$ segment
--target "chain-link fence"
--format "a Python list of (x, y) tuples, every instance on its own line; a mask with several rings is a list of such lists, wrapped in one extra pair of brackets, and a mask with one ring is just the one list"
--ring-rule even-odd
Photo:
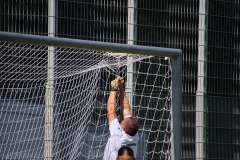
[[(183, 73), (182, 77), (183, 81), (182, 89), (183, 95), (183, 104), (182, 108), (183, 114), (182, 159), (195, 159), (196, 157), (200, 159), (240, 159), (240, 58), (240, 0), (193, 0), (189, 1), (183, 0), (172, 0), (168, 1), (160, 0), (123, 0), (119, 1), (115, 0), (56, 0), (55, 12), (56, 29), (55, 36), (69, 38), (118, 43), (125, 43), (159, 47), (178, 48), (183, 50)], [(5, 31), (39, 35), (48, 35), (48, 1), (36, 0), (23, 0), (19, 1), (11, 0), (0, 0), (0, 19), (1, 23), (0, 27), (0, 31)], [(131, 19), (130, 13), (133, 14)]]

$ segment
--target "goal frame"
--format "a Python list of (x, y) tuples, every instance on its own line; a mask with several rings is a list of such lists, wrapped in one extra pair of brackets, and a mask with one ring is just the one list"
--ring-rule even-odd
[[(81, 49), (85, 49), (101, 51), (113, 52), (133, 54), (144, 55), (156, 56), (163, 57), (171, 57), (172, 79), (172, 86), (171, 95), (172, 99), (171, 108), (171, 160), (181, 159), (181, 150), (182, 128), (182, 50), (178, 49), (168, 48), (154, 47), (134, 45), (120, 44), (113, 43), (101, 42), (82, 40), (63, 38), (43, 36), (22, 34), (19, 33), (3, 32), (0, 31), (0, 41), (4, 42), (23, 43), (35, 45), (41, 45), (55, 47), (64, 47)], [(47, 112), (48, 117), (51, 117), (45, 119), (45, 149), (47, 153), (44, 158), (49, 160), (53, 159), (52, 154), (52, 149), (48, 147), (53, 146), (53, 140), (51, 135), (53, 132), (53, 128), (51, 125), (52, 121), (51, 116), (52, 108), (50, 107), (54, 104), (46, 104), (46, 108), (45, 113)], [(53, 86), (51, 83), (53, 77), (48, 76), (47, 91), (46, 95), (53, 95)], [(49, 56), (53, 59), (54, 52), (49, 52)], [(52, 103), (51, 98), (53, 97), (47, 97), (51, 103)], [(51, 75), (54, 72), (50, 71)]]

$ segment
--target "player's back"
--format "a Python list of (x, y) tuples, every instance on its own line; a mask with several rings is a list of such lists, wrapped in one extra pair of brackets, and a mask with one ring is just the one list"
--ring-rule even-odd
[(122, 146), (129, 146), (134, 151), (134, 155), (136, 158), (137, 148), (137, 143), (139, 139), (138, 132), (136, 135), (132, 136), (129, 135), (124, 132), (126, 131), (124, 131), (119, 123), (118, 119), (115, 119), (110, 125), (110, 137), (107, 143), (104, 153), (104, 160), (116, 160), (118, 151)]

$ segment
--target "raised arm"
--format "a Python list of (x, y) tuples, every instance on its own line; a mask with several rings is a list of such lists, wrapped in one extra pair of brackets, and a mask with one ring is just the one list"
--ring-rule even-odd
[[(108, 120), (109, 125), (117, 116), (116, 113), (116, 106), (117, 106), (116, 102), (117, 90), (113, 91), (111, 90), (109, 94), (109, 96), (107, 104)], [(109, 84), (111, 84), (111, 88), (119, 89), (120, 79), (120, 77), (118, 76)]]
[(119, 86), (120, 96), (120, 104), (122, 108), (122, 110), (123, 118), (130, 117), (132, 116), (131, 111), (130, 105), (125, 92), (123, 88), (123, 86), (121, 82)]
[(109, 125), (117, 116), (116, 113), (116, 98), (117, 92), (115, 91), (110, 91), (110, 92), (107, 104), (108, 120)]

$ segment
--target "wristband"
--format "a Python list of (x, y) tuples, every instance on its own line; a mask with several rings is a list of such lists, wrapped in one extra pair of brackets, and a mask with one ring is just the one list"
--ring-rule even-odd
[(133, 116), (132, 115), (129, 115), (125, 116), (125, 118), (129, 118)]
[(112, 86), (111, 91), (118, 91), (118, 89), (113, 87)]

